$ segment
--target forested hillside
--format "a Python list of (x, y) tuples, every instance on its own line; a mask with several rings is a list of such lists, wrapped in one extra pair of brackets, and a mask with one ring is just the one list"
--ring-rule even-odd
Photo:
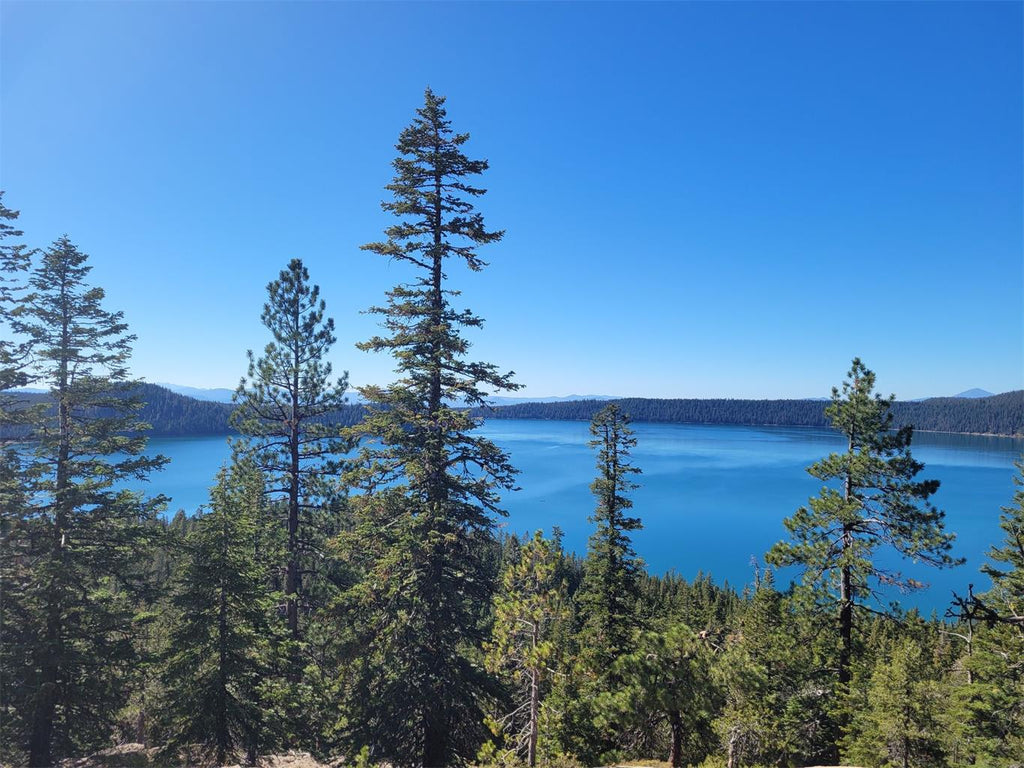
[[(798, 399), (786, 400), (623, 398), (615, 401), (638, 422), (825, 427), (829, 424), (824, 412), (828, 401)], [(983, 398), (933, 398), (922, 401), (898, 401), (893, 404), (895, 426), (913, 425), (916, 430), (1004, 435), (1024, 435), (1024, 389)], [(479, 414), (487, 418), (510, 419), (589, 420), (610, 401), (585, 400), (571, 402), (525, 403), (478, 410)]]
[[(133, 394), (141, 400), (142, 406), (138, 414), (139, 419), (150, 426), (149, 435), (160, 437), (232, 435), (236, 430), (230, 425), (230, 418), (235, 406), (231, 404), (200, 400), (175, 393), (161, 386), (147, 383), (136, 383), (126, 390), (126, 394)], [(335, 424), (352, 425), (360, 421), (364, 408), (359, 405), (345, 405), (325, 419)], [(27, 405), (48, 403), (50, 395), (37, 393), (16, 393), (9, 393), (15, 402)], [(97, 413), (105, 412), (97, 408)]]

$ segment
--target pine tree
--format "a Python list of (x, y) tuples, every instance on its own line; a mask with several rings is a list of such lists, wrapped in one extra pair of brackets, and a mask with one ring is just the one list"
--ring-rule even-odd
[(87, 258), (64, 236), (45, 252), (31, 279), (32, 294), (26, 298), (15, 328), (31, 338), (37, 363), (34, 376), (50, 386), (51, 410), (32, 428), (34, 464), (26, 473), (29, 485), (32, 570), (24, 598), (28, 611), (25, 620), (38, 633), (28, 654), (30, 665), (17, 682), (30, 713), (29, 765), (46, 767), (62, 757), (102, 744), (108, 738), (112, 720), (126, 693), (122, 681), (137, 656), (133, 644), (135, 607), (146, 589), (141, 569), (158, 528), (152, 523), (164, 497), (148, 499), (123, 488), (123, 481), (137, 481), (162, 465), (164, 458), (144, 456), (146, 426), (134, 417), (140, 403), (132, 397), (127, 365), (132, 339), (121, 314), (103, 310), (104, 291), (87, 285)]
[(169, 638), (162, 680), (165, 687), (163, 713), (167, 735), (164, 748), (173, 756), (182, 748), (200, 745), (221, 765), (243, 747), (251, 765), (261, 747), (267, 746), (274, 724), (266, 694), (266, 681), (272, 676), (274, 647), (280, 632), (274, 614), (279, 596), (268, 587), (281, 542), (280, 528), (270, 526), (264, 498), (264, 478), (252, 461), (242, 461), (220, 471), (216, 486), (212, 489), (210, 510), (198, 517), (186, 541), (187, 561), (178, 577), (171, 603), (175, 619)]
[(598, 476), (590, 487), (597, 500), (597, 508), (591, 520), (597, 527), (589, 542), (582, 587), (578, 599), (584, 617), (583, 636), (589, 664), (593, 670), (609, 670), (620, 655), (628, 649), (632, 634), (638, 627), (636, 603), (639, 593), (641, 565), (635, 555), (629, 533), (643, 527), (640, 518), (626, 515), (633, 502), (625, 495), (638, 486), (629, 478), (642, 471), (630, 463), (630, 450), (637, 444), (628, 417), (615, 403), (602, 409), (592, 420), (590, 431), (594, 438), (589, 445), (598, 449)]
[(614, 665), (615, 676), (621, 681), (616, 688), (601, 695), (597, 703), (599, 718), (618, 731), (627, 730), (632, 726), (646, 732), (661, 725), (668, 725), (668, 764), (674, 768), (702, 762), (712, 747), (711, 726), (717, 696), (710, 672), (710, 653), (695, 632), (680, 623), (671, 623), (662, 630), (640, 633), (633, 649), (619, 657)]
[(330, 507), (341, 489), (335, 480), (342, 470), (341, 456), (353, 446), (334, 417), (345, 403), (347, 372), (332, 382), (332, 365), (325, 359), (335, 340), (333, 319), (325, 317), (325, 302), (319, 298), (319, 286), (310, 285), (308, 271), (297, 258), (267, 287), (269, 296), (260, 318), (273, 337), (259, 359), (249, 350), (248, 378), (243, 378), (234, 397), (237, 407), (230, 420), (245, 439), (237, 448), (254, 459), (267, 478), (267, 494), (283, 502), (287, 534), (284, 591), (287, 627), (294, 642), (301, 641), (300, 613), (311, 612), (317, 574), (327, 535), (331, 532)]
[(841, 391), (835, 387), (826, 413), (833, 427), (848, 439), (846, 453), (833, 453), (807, 469), (811, 475), (827, 483), (809, 505), (784, 521), (793, 541), (777, 543), (766, 556), (770, 563), (781, 566), (802, 565), (804, 585), (824, 589), (823, 595), (837, 611), (840, 640), (838, 668), (839, 690), (848, 692), (854, 648), (855, 610), (877, 594), (876, 587), (893, 586), (907, 592), (925, 585), (880, 566), (875, 557), (876, 550), (885, 545), (901, 555), (939, 568), (960, 564), (949, 554), (954, 536), (943, 529), (944, 514), (928, 501), (939, 487), (939, 480), (915, 480), (923, 466), (910, 452), (913, 429), (908, 425), (894, 431), (891, 408), (896, 396), (885, 398), (873, 393), (876, 375), (855, 358)]
[(456, 292), (447, 287), (446, 263), (463, 264), (475, 272), (484, 266), (476, 247), (498, 241), (503, 233), (487, 229), (471, 201), (485, 192), (469, 182), (488, 168), (487, 161), (469, 159), (462, 151), (469, 135), (453, 133), (442, 99), (429, 89), (413, 123), (400, 133), (394, 179), (387, 187), (394, 197), (382, 206), (400, 220), (385, 231), (387, 240), (362, 247), (414, 270), (414, 282), (391, 289), (386, 306), (370, 309), (381, 316), (387, 335), (372, 338), (360, 348), (393, 354), (400, 379), (389, 387), (366, 387), (360, 391), (373, 405), (360, 430), (367, 437), (358, 478), (365, 492), (356, 500), (360, 521), (347, 549), (365, 570), (365, 578), (350, 592), (349, 608), (360, 611), (367, 655), (357, 691), (373, 686), (372, 702), (353, 694), (362, 715), (352, 717), (353, 739), (369, 744), (394, 763), (438, 766), (473, 755), (482, 737), (483, 704), (491, 685), (471, 655), (478, 652), (485, 638), (479, 616), (490, 602), (493, 580), (488, 553), (494, 549), (494, 515), (500, 514), (498, 490), (513, 488), (514, 470), (502, 450), (473, 432), (480, 422), (461, 406), (484, 405), (488, 390), (514, 389), (510, 374), (501, 374), (494, 365), (465, 359), (469, 346), (461, 329), (481, 327), (483, 319), (450, 303)]
[(510, 710), (497, 717), (488, 718), (489, 727), (511, 755), (525, 760), (531, 768), (536, 765), (541, 700), (555, 649), (551, 631), (567, 618), (566, 585), (556, 579), (562, 554), (556, 542), (544, 538), (540, 530), (520, 548), (517, 558), (508, 563), (501, 577), (501, 590), (494, 599), (494, 623), (491, 640), (485, 647), (487, 669), (508, 681), (512, 692)]

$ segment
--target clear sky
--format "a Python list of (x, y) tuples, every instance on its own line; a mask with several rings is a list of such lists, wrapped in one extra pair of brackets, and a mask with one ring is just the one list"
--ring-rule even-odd
[(258, 321), (267, 285), (293, 256), (304, 259), (339, 328), (333, 361), (358, 384), (391, 380), (390, 359), (354, 350), (375, 328), (376, 318), (359, 314), (410, 273), (357, 247), (378, 238), (389, 219), (380, 210), (398, 132), (410, 121), (427, 85), (445, 96), (455, 129), (472, 133), (468, 153), (491, 161), (479, 210), (507, 237), (481, 253), (492, 265), (478, 275), (451, 268), (451, 285), (488, 324), (473, 336), (475, 357), (515, 370), (527, 396), (582, 394), (761, 397), (826, 395), (857, 354), (878, 373), (880, 388), (906, 399), (978, 387), (997, 392), (1024, 387), (1024, 221), (1022, 217), (1022, 3), (394, 3), (54, 3), (4, 0), (0, 6), (0, 183), (32, 245), (46, 245), (64, 232), (92, 258), (94, 278), (137, 333), (134, 372), (148, 379), (197, 386), (234, 386), (244, 370), (246, 348), (261, 349), (267, 338)]

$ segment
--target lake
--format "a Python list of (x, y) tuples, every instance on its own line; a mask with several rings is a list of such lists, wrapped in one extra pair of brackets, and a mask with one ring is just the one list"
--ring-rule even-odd
[[(690, 580), (700, 571), (740, 588), (752, 580), (751, 558), (760, 558), (771, 545), (786, 535), (782, 520), (819, 491), (821, 483), (806, 473), (806, 467), (829, 452), (845, 450), (844, 439), (831, 431), (806, 428), (657, 424), (633, 424), (638, 442), (633, 452), (634, 464), (642, 469), (632, 511), (643, 520), (644, 528), (633, 535), (635, 549), (653, 572), (675, 571)], [(999, 522), (1000, 507), (1009, 504), (1013, 493), (1014, 462), (1024, 451), (1024, 439), (926, 433), (917, 433), (912, 454), (926, 465), (920, 477), (940, 479), (941, 487), (933, 500), (946, 514), (947, 529), (957, 533), (954, 554), (968, 559), (964, 566), (942, 571), (888, 558), (884, 562), (930, 584), (929, 589), (902, 599), (903, 604), (943, 612), (953, 589), (963, 593), (970, 581), (982, 590), (989, 580), (977, 572), (990, 545), (1003, 540)], [(490, 420), (480, 430), (508, 452), (521, 473), (517, 481), (521, 489), (504, 497), (508, 516), (500, 522), (505, 530), (521, 533), (561, 526), (566, 548), (583, 553), (593, 526), (588, 520), (595, 502), (588, 488), (596, 473), (587, 422)], [(170, 457), (171, 463), (147, 485), (173, 498), (167, 513), (183, 508), (190, 513), (204, 503), (218, 467), (230, 457), (225, 437), (152, 439), (149, 451)], [(779, 580), (780, 586), (793, 576), (787, 572)]]

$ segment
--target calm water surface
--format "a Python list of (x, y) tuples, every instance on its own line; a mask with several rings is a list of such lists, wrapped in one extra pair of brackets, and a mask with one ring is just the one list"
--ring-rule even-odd
[[(633, 494), (634, 510), (645, 526), (633, 536), (636, 550), (654, 572), (674, 571), (691, 580), (700, 570), (738, 587), (751, 581), (751, 562), (786, 534), (781, 521), (819, 491), (821, 483), (806, 473), (806, 467), (831, 451), (844, 450), (844, 440), (830, 431), (804, 428), (655, 424), (634, 424), (638, 444), (633, 453), (634, 464), (644, 471)], [(916, 434), (912, 453), (927, 465), (921, 476), (942, 481), (934, 502), (947, 513), (947, 529), (956, 532), (955, 555), (968, 558), (965, 566), (941, 571), (894, 559), (886, 563), (931, 584), (930, 589), (902, 601), (929, 610), (945, 610), (952, 589), (963, 592), (970, 581), (983, 588), (989, 581), (977, 571), (988, 548), (1003, 537), (998, 526), (1000, 507), (1009, 503), (1013, 492), (1014, 461), (1024, 452), (1024, 440), (929, 433)], [(492, 420), (480, 430), (510, 453), (521, 489), (505, 496), (508, 517), (500, 522), (507, 531), (525, 532), (557, 525), (564, 530), (566, 547), (583, 553), (593, 526), (588, 520), (594, 504), (588, 487), (595, 474), (595, 459), (586, 422)], [(169, 513), (181, 508), (190, 513), (205, 502), (217, 468), (230, 457), (226, 438), (152, 439), (149, 449), (172, 458), (166, 470), (154, 476), (148, 487), (172, 497)]]

